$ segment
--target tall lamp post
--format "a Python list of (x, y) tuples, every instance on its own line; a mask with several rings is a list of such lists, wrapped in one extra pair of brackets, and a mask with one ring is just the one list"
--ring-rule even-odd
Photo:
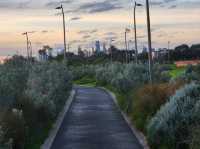
[(26, 40), (27, 52), (27, 59), (29, 60), (30, 55), (29, 51), (30, 53), (29, 48), (29, 41), (28, 32), (25, 32), (21, 34), (26, 36)]
[(147, 24), (148, 38), (148, 42), (149, 56), (149, 77), (151, 85), (153, 81), (152, 74), (153, 63), (152, 56), (152, 50), (151, 35), (151, 28), (150, 19), (149, 4), (149, 0), (146, 0), (146, 5), (147, 19)]
[(115, 40), (111, 38), (110, 41), (110, 48), (111, 60), (111, 65), (113, 61), (113, 55), (112, 46), (112, 42), (115, 41)]
[(137, 65), (138, 63), (138, 52), (137, 39), (137, 32), (136, 19), (136, 7), (138, 6), (139, 7), (143, 5), (141, 4), (140, 4), (135, 1), (134, 8), (134, 25), (135, 39), (135, 60)]
[(126, 63), (128, 63), (128, 50), (127, 37), (127, 33), (131, 32), (130, 31), (130, 29), (126, 28), (125, 31), (125, 42), (126, 56)]
[(62, 3), (61, 6), (60, 6), (55, 9), (61, 9), (62, 11), (63, 21), (63, 25), (64, 39), (64, 58), (66, 61), (66, 48), (67, 50), (66, 43), (66, 34), (65, 21), (65, 15)]
[(168, 41), (168, 61), (170, 64), (170, 41)]

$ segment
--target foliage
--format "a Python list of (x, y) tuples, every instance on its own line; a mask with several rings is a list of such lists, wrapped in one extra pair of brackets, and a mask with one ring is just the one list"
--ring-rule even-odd
[(184, 82), (180, 81), (176, 81), (178, 82), (174, 82), (161, 84), (145, 85), (134, 92), (132, 94), (132, 102), (133, 100), (131, 116), (134, 123), (136, 127), (144, 132), (146, 131), (146, 125), (148, 122), (160, 108), (169, 98), (170, 96), (174, 94), (177, 89), (184, 85)]
[(17, 149), (23, 149), (25, 144), (26, 134), (26, 130), (25, 121), (23, 117), (23, 112), (16, 109), (14, 109), (10, 112), (11, 111), (8, 111), (3, 119), (3, 123), (2, 127), (4, 131), (4, 138), (5, 140), (9, 140), (12, 139), (12, 148)]
[(156, 146), (158, 146), (161, 144), (165, 144), (170, 147), (173, 148), (179, 148), (183, 149), (189, 145), (184, 141), (188, 139), (189, 129), (191, 125), (195, 123), (199, 115), (199, 109), (196, 107), (199, 105), (200, 101), (200, 86), (193, 83), (192, 83), (188, 85), (187, 85), (183, 88), (177, 91), (175, 95), (170, 98), (169, 102), (166, 103), (157, 113), (154, 117), (153, 117), (148, 125), (148, 135), (150, 142)]
[(95, 75), (96, 66), (90, 65), (82, 65), (84, 66), (72, 67), (71, 66), (72, 77), (73, 75), (73, 80), (78, 80), (82, 78), (83, 77), (87, 76), (88, 77), (92, 77), (92, 79)]
[(139, 86), (146, 83), (148, 80), (148, 73), (147, 69), (143, 65), (127, 64), (127, 65), (119, 63), (114, 63), (114, 64), (102, 66), (97, 68), (96, 73), (96, 79), (98, 84), (103, 85), (110, 84), (114, 87), (120, 92), (126, 92), (131, 90), (131, 89)]
[(195, 126), (191, 128), (191, 137), (189, 141), (190, 143), (190, 149), (199, 149), (200, 145), (200, 125), (196, 126)]
[(30, 148), (29, 144), (32, 146), (40, 146), (43, 140), (46, 136), (49, 130), (59, 111), (62, 109), (72, 87), (72, 78), (71, 74), (64, 63), (50, 62), (40, 63), (32, 61), (30, 64), (24, 57), (15, 56), (4, 64), (0, 66), (0, 127), (0, 147), (17, 149)]
[(172, 76), (170, 75), (170, 71), (172, 71), (174, 69), (173, 66), (169, 65), (165, 65), (155, 64), (153, 70), (154, 82), (159, 83), (166, 83), (170, 81), (168, 80), (170, 80)]
[(50, 111), (52, 116), (56, 116), (54, 115), (59, 112), (65, 102), (69, 92), (72, 86), (71, 81), (71, 75), (65, 66), (61, 64), (54, 62), (52, 63), (45, 63), (39, 64), (34, 67), (33, 68), (28, 80), (26, 93), (28, 97), (32, 99), (34, 104), (38, 107), (42, 106)]
[(9, 60), (3, 65), (0, 66), (0, 104), (5, 104), (7, 105), (13, 103), (16, 98), (20, 97), (23, 93), (26, 87), (26, 82), (28, 77), (29, 69), (27, 68), (30, 68), (26, 61), (23, 57), (15, 56), (14, 55), (13, 59)]

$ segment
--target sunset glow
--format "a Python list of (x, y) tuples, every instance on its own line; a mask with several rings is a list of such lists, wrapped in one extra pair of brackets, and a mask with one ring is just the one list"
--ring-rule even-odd
[[(25, 37), (20, 34), (24, 32), (33, 32), (30, 36), (35, 54), (42, 45), (48, 44), (54, 48), (62, 46), (63, 41), (62, 30), (62, 19), (60, 15), (55, 15), (59, 12), (53, 8), (59, 4), (59, 0), (49, 1), (51, 0), (42, 0), (42, 2), (38, 0), (0, 0), (0, 25), (1, 23), (0, 32), (0, 55), (4, 56), (16, 54), (16, 53), (25, 54), (26, 48), (26, 44)], [(131, 0), (108, 0), (104, 1), (100, 0), (89, 0), (67, 0), (63, 3), (66, 13), (67, 41), (70, 45), (70, 51), (76, 51), (79, 44), (84, 48), (91, 48), (96, 40), (109, 44), (110, 37), (116, 39), (115, 44), (120, 48), (124, 48), (124, 30), (126, 27), (133, 28), (133, 16), (132, 14), (133, 10)], [(197, 0), (151, 0), (151, 17), (152, 29), (153, 47), (157, 48), (162, 47), (166, 47), (168, 41), (171, 41), (171, 46), (173, 47), (183, 43), (190, 44), (188, 45), (199, 43), (200, 27), (200, 2)], [(144, 0), (137, 0), (145, 6), (137, 9), (138, 40), (138, 46), (141, 48), (147, 45), (147, 41), (145, 2)], [(128, 35), (129, 40), (133, 40), (134, 34), (133, 32)]]

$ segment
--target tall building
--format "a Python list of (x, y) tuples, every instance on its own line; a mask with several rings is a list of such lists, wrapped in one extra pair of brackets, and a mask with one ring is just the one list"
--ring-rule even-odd
[(106, 43), (103, 43), (103, 52), (106, 53), (107, 51), (106, 47)]
[(144, 45), (143, 47), (143, 51), (141, 52), (146, 53), (148, 52), (148, 50)]
[(100, 41), (96, 41), (95, 45), (96, 47), (96, 53), (99, 53), (101, 49), (100, 48)]
[(83, 51), (82, 50), (81, 46), (79, 46), (78, 49), (78, 56), (84, 57), (85, 55)]

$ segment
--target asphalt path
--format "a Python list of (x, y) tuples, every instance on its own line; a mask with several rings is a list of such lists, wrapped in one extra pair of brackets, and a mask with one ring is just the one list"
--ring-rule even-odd
[(76, 94), (73, 102), (69, 110), (65, 116), (64, 120), (62, 124), (52, 145), (51, 149), (142, 149), (142, 147), (121, 114), (120, 110), (117, 107), (113, 101), (111, 96), (106, 92), (100, 89), (94, 88), (80, 87), (76, 87)]

